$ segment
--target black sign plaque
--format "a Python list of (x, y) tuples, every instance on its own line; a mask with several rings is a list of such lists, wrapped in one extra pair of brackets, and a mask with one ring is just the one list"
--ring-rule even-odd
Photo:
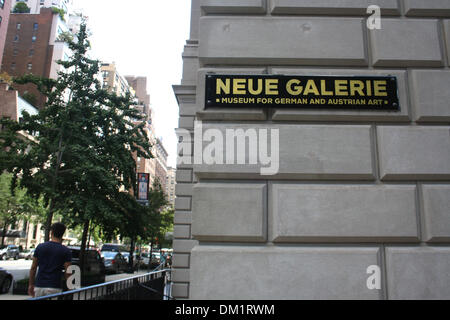
[(393, 76), (382, 77), (378, 76), (321, 76), (253, 75), (228, 75), (206, 74), (206, 83), (205, 108), (270, 108), (347, 109), (370, 110), (389, 110), (396, 111), (400, 110), (397, 85), (397, 78)]

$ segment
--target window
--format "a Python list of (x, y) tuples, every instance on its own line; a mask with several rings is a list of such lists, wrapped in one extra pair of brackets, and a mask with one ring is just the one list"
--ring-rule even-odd
[(11, 64), (11, 70), (15, 70), (16, 68), (16, 63), (14, 62), (12, 63)]
[(18, 49), (13, 49), (13, 56), (17, 56), (19, 51)]
[(19, 36), (17, 35), (15, 36), (13, 41), (15, 42), (19, 42)]
[(16, 29), (19, 30), (21, 29), (21, 23), (17, 23), (16, 25)]
[(38, 23), (34, 23), (33, 28), (34, 31), (37, 31), (38, 29)]
[(31, 70), (32, 68), (32, 63), (28, 63), (27, 66), (27, 70)]
[(33, 229), (33, 232), (32, 239), (36, 239), (37, 235), (37, 233), (38, 229), (37, 231), (38, 228), (36, 224)]
[(32, 38), (32, 42), (35, 42), (37, 38), (38, 37), (34, 36)]
[(4, 9), (2, 8), (4, 8), (5, 0), (0, 0), (0, 8)]
[(35, 50), (31, 49), (29, 51), (29, 57), (32, 57), (34, 55), (34, 51)]
[(2, 17), (0, 15), (0, 27), (2, 22)]

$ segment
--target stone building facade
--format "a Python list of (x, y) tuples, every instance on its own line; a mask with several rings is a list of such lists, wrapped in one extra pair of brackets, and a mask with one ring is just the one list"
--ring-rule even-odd
[[(180, 148), (177, 175), (174, 236), (173, 293), (176, 298), (211, 299), (450, 299), (450, 71), (450, 2), (446, 0), (347, 0), (343, 1), (323, 0), (192, 0), (191, 32), (183, 53), (183, 75), (180, 84), (174, 86), (180, 112), (178, 135)], [(258, 75), (386, 76), (396, 78), (400, 107), (399, 111), (301, 108), (205, 108), (205, 79), (209, 74)], [(216, 137), (232, 128), (279, 130), (279, 165), (276, 174), (261, 175), (261, 163), (228, 165), (195, 161), (198, 149), (185, 147), (200, 140), (201, 151), (211, 140), (202, 135), (210, 128)], [(381, 29), (370, 29), (367, 24), (369, 4), (381, 7)], [(252, 156), (246, 148), (245, 160)]]

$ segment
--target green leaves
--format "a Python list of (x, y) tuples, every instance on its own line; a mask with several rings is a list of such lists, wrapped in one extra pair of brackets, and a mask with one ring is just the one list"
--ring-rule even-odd
[(7, 152), (0, 156), (0, 169), (12, 172), (15, 178), (20, 176), (20, 185), (26, 188), (29, 195), (38, 198), (42, 196), (48, 207), (47, 228), (51, 222), (54, 212), (58, 212), (66, 223), (72, 226), (82, 225), (89, 221), (105, 233), (112, 234), (120, 232), (128, 234), (141, 233), (143, 224), (149, 222), (145, 218), (142, 208), (128, 192), (136, 187), (136, 165), (131, 153), (136, 152), (140, 157), (151, 158), (150, 145), (143, 129), (143, 124), (135, 126), (132, 121), (142, 120), (142, 116), (133, 107), (134, 102), (130, 94), (123, 97), (112, 94), (102, 89), (97, 79), (100, 63), (87, 57), (89, 42), (87, 38), (86, 25), (82, 25), (75, 39), (65, 38), (73, 53), (68, 61), (58, 61), (64, 68), (58, 74), (58, 79), (47, 79), (29, 74), (13, 80), (18, 84), (32, 83), (48, 98), (45, 106), (36, 116), (24, 115), (22, 123), (5, 122), (5, 130), (0, 133), (0, 141)]
[(23, 2), (19, 2), (14, 6), (13, 11), (13, 13), (28, 13), (30, 12), (30, 8), (26, 5), (27, 4)]
[[(37, 199), (28, 196), (25, 189), (17, 187), (14, 187), (13, 179), (13, 175), (8, 173), (4, 173), (0, 175), (0, 225), (4, 235), (5, 235), (7, 226), (21, 220), (31, 221), (33, 217), (33, 220), (40, 221), (45, 213), (45, 209), (41, 198)], [(1, 245), (4, 245), (4, 237), (2, 237)]]

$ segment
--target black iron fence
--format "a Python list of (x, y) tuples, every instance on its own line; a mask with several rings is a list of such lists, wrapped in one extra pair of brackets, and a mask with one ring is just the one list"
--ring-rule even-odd
[(170, 270), (166, 269), (145, 274), (92, 286), (51, 295), (29, 299), (32, 300), (172, 300), (171, 295), (171, 275)]

